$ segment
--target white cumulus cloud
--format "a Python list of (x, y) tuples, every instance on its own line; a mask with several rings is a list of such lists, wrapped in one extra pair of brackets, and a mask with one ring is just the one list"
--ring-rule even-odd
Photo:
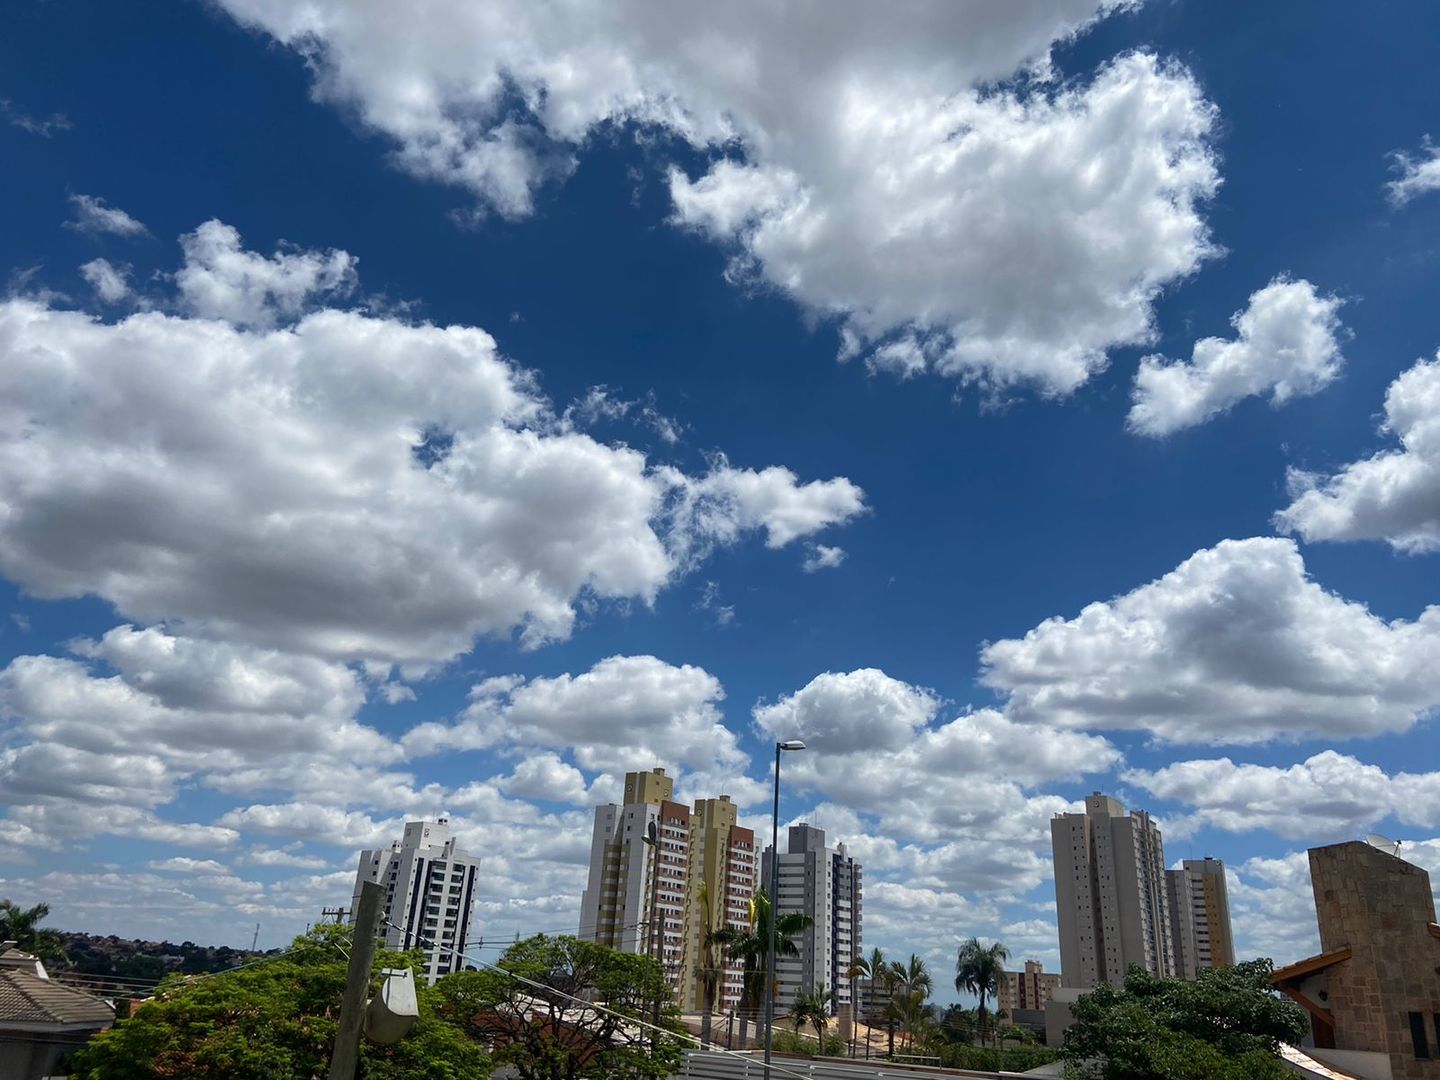
[(80, 268), (81, 274), (104, 302), (113, 304), (121, 301), (130, 295), (131, 289), (128, 279), (129, 266), (117, 266), (102, 258), (97, 258), (84, 264)]
[(1421, 153), (1417, 155), (1404, 151), (1397, 151), (1391, 155), (1394, 166), (1400, 175), (1386, 185), (1388, 197), (1394, 205), (1400, 206), (1417, 197), (1440, 188), (1440, 147), (1427, 138), (1422, 144)]
[[(645, 602), (715, 548), (759, 530), (774, 549), (845, 522), (865, 510), (862, 491), (846, 478), (806, 481), (778, 465), (755, 471), (717, 458), (706, 473), (652, 464), (636, 449), (604, 443), (560, 423), (534, 385), (534, 377), (502, 359), (492, 338), (481, 329), (415, 325), (338, 309), (316, 311), (278, 329), (244, 328), (218, 318), (179, 318), (150, 311), (111, 324), (18, 298), (0, 305), (0, 572), (41, 599), (96, 595), (147, 626), (184, 619), (190, 636), (242, 640), (331, 658), (432, 666), (468, 650), (477, 635), (519, 632), (525, 645), (538, 645), (570, 634), (580, 599)], [(264, 312), (292, 313), (317, 281), (310, 255), (188, 261), (181, 288), (189, 305), (204, 313), (266, 324)], [(209, 283), (185, 285), (186, 271), (196, 271)], [(314, 266), (351, 264), (316, 255)]]
[[(580, 769), (614, 775), (659, 764), (700, 770), (719, 765), (742, 769), (748, 762), (734, 734), (725, 725), (717, 703), (725, 697), (719, 680), (698, 666), (669, 664), (653, 656), (615, 656), (599, 661), (589, 671), (546, 678), (494, 677), (472, 687), (469, 704), (454, 724), (424, 723), (407, 734), (402, 743), (411, 754), (432, 754), (446, 748), (481, 749), (503, 746), (569, 752)], [(585, 786), (578, 771), (556, 759), (542, 758), (506, 779), (507, 786), (534, 792), (541, 772), (557, 784), (557, 792), (569, 797)]]
[(1285, 767), (1232, 762), (1230, 758), (1179, 761), (1155, 770), (1129, 770), (1122, 777), (1157, 797), (1193, 808), (1196, 818), (1205, 825), (1234, 832), (1265, 829), (1288, 838), (1321, 842), (1355, 837), (1391, 815), (1404, 824), (1431, 828), (1440, 827), (1440, 772), (1387, 774), (1382, 768), (1327, 749), (1299, 763)]
[(1419, 553), (1440, 549), (1440, 358), (1420, 360), (1387, 388), (1383, 431), (1399, 439), (1401, 448), (1385, 450), (1351, 463), (1329, 476), (1293, 469), (1289, 475), (1292, 503), (1276, 515), (1276, 526), (1310, 541), (1337, 540), (1384, 540), (1400, 551)]
[(865, 3), (676, 5), (650, 0), (567, 0), (557, 10), (513, 1), (481, 6), (446, 0), (403, 16), (380, 4), (222, 0), (232, 15), (306, 55), (321, 98), (354, 107), (364, 122), (394, 139), (402, 168), (470, 190), (488, 208), (510, 217), (532, 213), (539, 188), (571, 172), (590, 134), (609, 125), (654, 128), (703, 152), (726, 155), (697, 176), (669, 172), (676, 221), (713, 237), (735, 253), (731, 274), (765, 281), (812, 311), (839, 318), (855, 351), (872, 351), (871, 367), (913, 374), (924, 368), (997, 387), (1029, 382), (1049, 394), (1067, 394), (1105, 365), (1107, 349), (1152, 338), (1152, 301), (1162, 288), (1192, 273), (1214, 251), (1199, 209), (1220, 183), (1209, 141), (1216, 113), (1186, 70), (1143, 53), (1119, 56), (1086, 81), (1060, 84), (1047, 80), (1050, 48), (1127, 3), (1098, 0), (956, 4), (935, 0), (881, 8)]
[(126, 237), (136, 237), (149, 235), (145, 225), (120, 208), (108, 205), (104, 199), (92, 195), (77, 194), (69, 197), (75, 215), (72, 219), (64, 223), (66, 227), (82, 232), (94, 234), (108, 234)]
[(238, 326), (269, 327), (286, 318), (294, 319), (320, 298), (344, 298), (353, 292), (358, 282), (355, 257), (343, 251), (282, 250), (269, 258), (244, 249), (238, 230), (214, 218), (180, 239), (185, 265), (175, 274), (181, 309), (197, 317), (222, 319)]
[(1253, 743), (1279, 739), (1359, 737), (1406, 730), (1440, 704), (1440, 607), (1428, 607), (1416, 621), (1386, 621), (1310, 580), (1294, 542), (1276, 537), (1228, 541), (1198, 552), (1165, 576), (1111, 601), (1091, 603), (1073, 619), (1049, 618), (1020, 639), (995, 642), (982, 649), (983, 682), (1009, 695), (1006, 713), (1016, 719), (1071, 727), (1149, 731), (1163, 741), (1181, 743)]
[(1278, 277), (1250, 296), (1247, 308), (1231, 317), (1236, 333), (1235, 339), (1205, 338), (1195, 343), (1190, 361), (1172, 361), (1158, 354), (1143, 358), (1134, 380), (1133, 405), (1128, 416), (1128, 428), (1141, 435), (1161, 436), (1208, 421), (1247, 397), (1267, 395), (1276, 407), (1296, 397), (1314, 395), (1335, 379), (1341, 369), (1339, 299), (1320, 295), (1310, 282)]

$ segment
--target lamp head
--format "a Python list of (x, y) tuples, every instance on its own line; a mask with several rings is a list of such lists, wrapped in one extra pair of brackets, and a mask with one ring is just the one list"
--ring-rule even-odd
[(779, 749), (783, 751), (802, 751), (806, 749), (806, 744), (802, 741), (798, 739), (793, 739), (780, 742), (777, 744)]

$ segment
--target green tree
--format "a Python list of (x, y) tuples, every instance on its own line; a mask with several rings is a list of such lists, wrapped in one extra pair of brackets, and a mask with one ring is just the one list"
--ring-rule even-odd
[(913, 1016), (916, 1009), (921, 1008), (933, 989), (933, 980), (923, 960), (913, 952), (906, 963), (896, 962), (891, 963), (887, 987), (889, 1001), (886, 1012), (889, 1042), (888, 1054), (894, 1056), (894, 1037), (897, 1024), (903, 1025), (907, 1016)]
[(14, 941), (19, 949), (34, 955), (47, 965), (65, 965), (68, 961), (61, 936), (56, 930), (39, 928), (38, 923), (44, 920), (50, 912), (49, 904), (41, 903), (27, 909), (20, 907), (7, 898), (0, 901), (0, 941)]
[(619, 1080), (659, 1080), (678, 1071), (688, 1039), (656, 1037), (649, 1026), (657, 1004), (661, 1009), (661, 1027), (683, 1037), (685, 1033), (660, 964), (652, 957), (618, 952), (603, 945), (566, 936), (537, 935), (511, 946), (493, 969), (453, 973), (439, 980), (435, 989), (443, 1001), (440, 1014), (493, 1047), (495, 1063), (512, 1066), (523, 1080), (571, 1080), (583, 1076), (602, 1076)]
[(724, 971), (723, 964), (723, 941), (719, 934), (723, 927), (717, 924), (714, 908), (707, 883), (702, 881), (700, 888), (700, 904), (702, 923), (700, 930), (701, 965), (698, 972), (698, 979), (702, 993), (701, 1042), (704, 1047), (711, 1043), (712, 1016)]
[[(872, 993), (883, 980), (883, 973), (890, 971), (890, 965), (883, 951), (877, 947), (873, 949), (868, 957), (863, 955), (854, 957), (847, 971), (847, 977), (851, 980), (852, 1030), (858, 1032), (859, 1010), (858, 980), (863, 978), (871, 981)], [(869, 1041), (868, 1029), (874, 1019), (867, 1014), (865, 1021), (867, 1028), (867, 1046)], [(852, 1034), (851, 1054), (854, 1055), (855, 1040)]]
[[(753, 1019), (758, 1025), (759, 1015), (765, 992), (767, 958), (769, 946), (771, 907), (766, 891), (762, 888), (756, 890), (751, 903), (751, 921), (748, 927), (726, 927), (714, 932), (714, 938), (725, 948), (727, 957), (743, 961), (740, 1043), (745, 1046), (748, 1022)], [(780, 915), (775, 926), (777, 956), (797, 956), (799, 951), (793, 939), (814, 924), (811, 916), (798, 912)]]
[(999, 981), (1002, 976), (1005, 962), (1009, 957), (1008, 951), (999, 941), (983, 947), (977, 938), (973, 937), (960, 947), (957, 956), (955, 979), (956, 990), (976, 994), (979, 1002), (977, 1014), (980, 1038), (983, 1043), (986, 1024), (986, 1002), (988, 996), (998, 996)]
[(1275, 995), (1270, 987), (1271, 961), (1262, 958), (1221, 969), (1201, 971), (1196, 981), (1157, 978), (1139, 968), (1131, 968), (1122, 991), (1106, 985), (1082, 996), (1072, 1007), (1073, 1021), (1061, 1052), (1069, 1076), (1089, 1080), (1264, 1080), (1289, 1076), (1277, 1057), (1278, 1043), (1299, 1041), (1309, 1026), (1301, 1010)]
[(830, 1007), (834, 994), (823, 983), (802, 990), (798, 992), (791, 1006), (790, 1017), (797, 1036), (802, 1025), (808, 1023), (816, 1029), (817, 1047), (823, 1049), (825, 1041), (825, 1033), (830, 1021)]
[(892, 998), (892, 1010), (895, 1018), (905, 1036), (905, 1047), (912, 1048), (919, 1038), (928, 1034), (933, 1024), (933, 1017), (924, 992), (919, 990), (907, 992), (901, 991)]
[[(327, 923), (297, 938), (285, 953), (213, 976), (173, 976), (130, 1018), (99, 1035), (70, 1059), (70, 1071), (75, 1080), (156, 1080), (181, 1077), (271, 1080), (275, 1077), (316, 1078), (326, 1074), (336, 1034), (347, 965), (342, 949), (350, 946), (351, 929)], [(420, 1018), (412, 1032), (394, 1046), (382, 1047), (362, 1040), (359, 1076), (364, 1080), (464, 1080), (489, 1075), (489, 1057), (462, 1030), (437, 1016), (438, 994), (419, 984)], [(380, 968), (410, 966), (421, 977), (421, 954), (378, 950), (372, 974), (372, 990), (378, 989)]]

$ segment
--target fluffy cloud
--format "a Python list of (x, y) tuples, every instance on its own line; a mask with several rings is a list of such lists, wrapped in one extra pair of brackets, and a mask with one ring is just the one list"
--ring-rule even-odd
[(940, 702), (930, 693), (870, 668), (844, 674), (824, 673), (794, 694), (755, 709), (756, 727), (769, 738), (803, 737), (809, 750), (786, 756), (786, 788), (811, 792), (876, 818), (882, 836), (913, 841), (925, 847), (974, 841), (1000, 845), (1017, 841), (1037, 848), (1047, 842), (1049, 814), (1069, 807), (1067, 800), (1045, 795), (1027, 795), (1025, 790), (1055, 779), (1108, 770), (1119, 761), (1119, 753), (1102, 737), (1015, 723), (991, 709), (968, 713), (937, 723)]
[(865, 5), (782, 6), (753, 2), (714, 6), (568, 0), (559, 13), (513, 1), (479, 8), (453, 0), (401, 19), (383, 5), (223, 0), (232, 15), (302, 52), (316, 74), (319, 97), (353, 106), (365, 123), (395, 139), (402, 168), (468, 189), (502, 215), (528, 215), (541, 185), (570, 172), (588, 135), (609, 124), (650, 126), (703, 152), (726, 152), (698, 177), (669, 172), (676, 221), (715, 238), (737, 254), (731, 275), (763, 279), (813, 311), (838, 316), (853, 351), (871, 351), (871, 366), (913, 374), (926, 368), (999, 386), (1028, 381), (1053, 394), (1068, 393), (1104, 365), (1108, 348), (1150, 339), (1153, 298), (1162, 287), (1193, 272), (1213, 250), (1198, 208), (1219, 183), (1208, 141), (1215, 113), (1187, 71), (1144, 54), (1120, 56), (1086, 83), (1058, 86), (1046, 81), (1050, 47), (1126, 3), (1093, 0), (975, 4), (919, 3), (882, 11)]
[(110, 206), (102, 199), (91, 195), (77, 194), (69, 198), (74, 211), (74, 218), (64, 223), (67, 228), (93, 234), (107, 234), (125, 237), (136, 237), (149, 235), (145, 225), (120, 208)]
[(805, 687), (771, 705), (757, 706), (754, 716), (759, 728), (778, 739), (802, 736), (815, 743), (818, 752), (846, 754), (869, 750), (897, 750), (911, 741), (918, 729), (929, 724), (939, 708), (939, 699), (931, 692), (889, 677), (882, 671), (872, 668), (843, 673), (824, 673), (811, 680)]
[[(615, 656), (601, 661), (585, 673), (525, 680), (517, 676), (493, 677), (471, 688), (470, 703), (454, 725), (422, 724), (406, 735), (402, 743), (411, 754), (432, 754), (446, 748), (482, 749), (500, 746), (569, 751), (580, 768), (616, 775), (657, 764), (702, 769), (719, 764), (734, 768), (747, 762), (734, 734), (725, 726), (717, 704), (724, 696), (718, 679), (693, 665), (674, 666), (651, 656)], [(536, 795), (537, 769), (558, 785), (555, 798), (572, 798), (584, 789), (583, 776), (557, 760), (541, 759), (506, 779), (507, 785)]]
[(802, 569), (807, 573), (813, 573), (823, 569), (834, 568), (840, 566), (846, 558), (846, 552), (841, 547), (816, 544), (810, 546), (809, 552), (802, 564)]
[(1397, 378), (1386, 391), (1384, 431), (1400, 439), (1401, 449), (1383, 451), (1351, 463), (1329, 477), (1297, 470), (1290, 472), (1291, 504), (1276, 515), (1277, 528), (1301, 535), (1306, 541), (1384, 539), (1399, 551), (1418, 553), (1440, 549), (1440, 358), (1421, 360)]
[[(345, 775), (336, 763), (360, 759), (374, 766), (399, 759), (400, 749), (353, 717), (366, 696), (357, 676), (344, 666), (248, 647), (179, 638), (157, 629), (115, 628), (99, 640), (73, 643), (78, 659), (38, 656), (20, 656), (0, 672), (0, 718), (8, 722), (7, 747), (0, 751), (0, 801), (9, 806), (7, 824), (22, 823), (51, 836), (83, 836), (107, 832), (193, 844), (231, 843), (235, 837), (228, 827), (188, 829), (159, 821), (153, 812), (174, 799), (180, 784), (198, 781), (223, 790), (269, 790), (300, 774), (309, 778), (312, 791), (332, 790)], [(367, 793), (353, 781), (344, 792), (354, 798)]]
[[(477, 635), (519, 633), (532, 646), (569, 635), (580, 598), (652, 601), (660, 589), (711, 550), (760, 529), (773, 549), (850, 519), (863, 510), (863, 493), (845, 478), (803, 482), (785, 468), (744, 469), (720, 458), (701, 476), (650, 463), (635, 449), (604, 444), (557, 421), (528, 375), (501, 359), (490, 336), (476, 328), (414, 325), (337, 310), (316, 311), (281, 329), (246, 330), (222, 321), (144, 313), (110, 325), (23, 299), (0, 305), (0, 571), (41, 599), (97, 595), (144, 624), (183, 619), (192, 633), (345, 659), (430, 666), (467, 651)], [(186, 239), (218, 238), (220, 254), (189, 254), (179, 281), (185, 306), (258, 324), (291, 315), (339, 256), (230, 257), (232, 234), (206, 227)]]
[(356, 258), (345, 251), (282, 250), (270, 258), (245, 250), (238, 230), (213, 218), (180, 239), (185, 263), (175, 276), (181, 308), (197, 317), (222, 319), (238, 326), (268, 327), (297, 317), (321, 297), (342, 298), (352, 293), (358, 282)]
[(1203, 423), (1248, 397), (1267, 394), (1276, 407), (1296, 397), (1313, 395), (1331, 383), (1341, 368), (1339, 298), (1320, 296), (1310, 282), (1279, 277), (1251, 295), (1247, 308), (1231, 317), (1237, 334), (1233, 340), (1211, 337), (1196, 342), (1190, 362), (1170, 361), (1160, 355), (1143, 357), (1136, 376), (1128, 427), (1139, 435), (1160, 436)]
[(1386, 188), (1389, 199), (1396, 206), (1404, 205), (1412, 199), (1440, 188), (1440, 148), (1427, 138), (1422, 145), (1422, 152), (1419, 156), (1403, 151), (1398, 151), (1391, 155), (1394, 166), (1400, 174), (1398, 178), (1388, 183)]
[(1145, 730), (1168, 742), (1238, 744), (1307, 737), (1344, 738), (1406, 730), (1440, 702), (1440, 674), (1433, 661), (1440, 647), (1440, 607), (1429, 607), (1416, 621), (1385, 621), (1310, 581), (1295, 543), (1281, 538), (1229, 540), (1197, 553), (1165, 576), (1111, 601), (1092, 603), (1073, 619), (1050, 618), (1018, 640), (1001, 640), (982, 649), (983, 682), (1008, 694), (1007, 714), (1018, 720), (1072, 727)]
[(1290, 767), (1238, 764), (1227, 758), (1175, 762), (1155, 771), (1129, 770), (1123, 777), (1158, 797), (1194, 808), (1195, 816), (1204, 824), (1229, 831), (1266, 829), (1288, 838), (1324, 841), (1350, 838), (1392, 815), (1404, 824), (1440, 828), (1440, 772), (1388, 775), (1384, 770), (1328, 749)]
[(128, 280), (129, 266), (115, 266), (105, 259), (98, 258), (84, 264), (80, 268), (82, 276), (90, 284), (102, 301), (113, 304), (121, 301), (130, 295), (131, 288)]

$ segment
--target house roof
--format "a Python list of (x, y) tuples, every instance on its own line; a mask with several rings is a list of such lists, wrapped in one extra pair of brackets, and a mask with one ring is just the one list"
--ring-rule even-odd
[(1324, 970), (1351, 957), (1351, 949), (1347, 946), (1335, 951), (1320, 954), (1301, 960), (1286, 967), (1275, 970), (1270, 977), (1272, 985), (1279, 985), (1284, 982), (1302, 979), (1317, 972)]
[(0, 1023), (33, 1023), (66, 1025), (93, 1024), (97, 1026), (114, 1022), (114, 1010), (104, 1001), (88, 993), (44, 979), (24, 970), (0, 970)]

